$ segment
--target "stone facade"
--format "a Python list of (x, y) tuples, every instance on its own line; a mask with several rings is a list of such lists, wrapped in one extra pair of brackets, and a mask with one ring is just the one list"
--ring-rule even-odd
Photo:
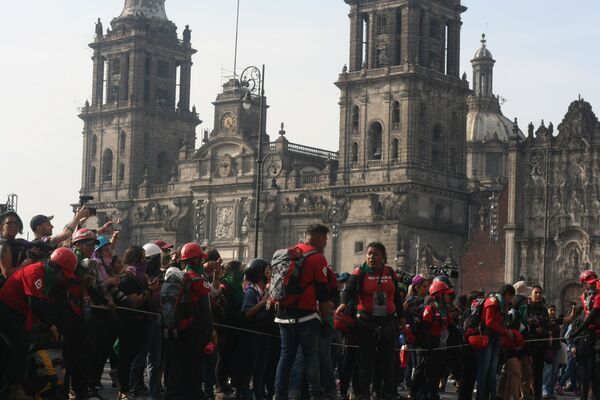
[[(251, 97), (251, 108), (243, 107), (248, 91), (238, 78), (226, 82), (214, 101), (214, 127), (204, 133), (200, 147), (196, 143), (196, 128), (201, 122), (195, 108), (189, 106), (192, 57), (191, 31), (187, 25), (180, 39), (175, 25), (167, 19), (163, 0), (127, 1), (122, 13), (106, 32), (98, 20), (94, 43), (92, 100), (82, 108), (84, 156), (81, 193), (94, 196), (100, 223), (114, 217), (124, 221), (122, 246), (161, 238), (179, 245), (189, 241), (217, 247), (225, 259), (252, 259), (258, 225), (258, 255), (269, 257), (275, 249), (298, 243), (309, 223), (324, 222), (333, 229), (326, 255), (338, 271), (348, 271), (361, 262), (368, 242), (378, 240), (387, 245), (389, 262), (409, 272), (441, 264), (460, 265), (459, 290), (490, 289), (521, 278), (545, 286), (547, 299), (565, 307), (578, 293), (576, 278), (580, 271), (600, 262), (600, 125), (589, 104), (580, 99), (572, 103), (556, 135), (552, 124), (529, 127), (527, 136), (501, 112), (499, 97), (493, 94), (493, 58), (484, 39), (473, 60), (473, 87), (470, 91), (465, 75), (458, 77), (461, 15), (465, 10), (458, 1), (426, 0), (346, 0), (350, 8), (350, 60), (335, 82), (340, 90), (339, 153), (288, 142), (283, 125), (275, 141), (258, 127), (266, 121), (268, 105), (260, 116), (260, 96)], [(257, 218), (257, 164), (259, 136), (263, 143), (263, 172)]]
[[(278, 139), (273, 141), (262, 131), (266, 159), (259, 208), (259, 255), (269, 257), (275, 249), (298, 243), (308, 223), (325, 222), (333, 228), (327, 255), (337, 270), (349, 270), (361, 262), (368, 241), (382, 240), (399, 267), (412, 271), (417, 258), (441, 263), (452, 257), (451, 249), (462, 249), (466, 240), (469, 195), (466, 173), (466, 127), (468, 84), (459, 75), (461, 13), (465, 11), (458, 1), (346, 0), (350, 7), (350, 61), (335, 83), (340, 89), (340, 151), (336, 153), (288, 142), (283, 126)], [(191, 32), (187, 26), (180, 41), (174, 24), (167, 20), (163, 0), (150, 0), (141, 4), (128, 1), (122, 14), (111, 22), (111, 29), (105, 33), (99, 21), (96, 39), (90, 46), (94, 49), (93, 96), (80, 115), (84, 122), (84, 153), (82, 194), (94, 195), (100, 221), (119, 216), (124, 221), (123, 244), (144, 242), (158, 238), (180, 244), (193, 240), (219, 249), (224, 258), (246, 260), (253, 257), (256, 197), (256, 163), (260, 113), (257, 97), (248, 111), (242, 105), (246, 90), (236, 78), (226, 83), (214, 102), (215, 122), (213, 129), (205, 134), (200, 147), (196, 149), (195, 130), (201, 121), (190, 103)]]

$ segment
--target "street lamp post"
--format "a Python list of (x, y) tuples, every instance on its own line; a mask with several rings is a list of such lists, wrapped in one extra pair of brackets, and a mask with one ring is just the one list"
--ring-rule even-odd
[(489, 264), (490, 274), (490, 285), (489, 289), (490, 293), (494, 290), (493, 285), (493, 264), (494, 244), (498, 239), (498, 209), (499, 205), (498, 192), (495, 190), (493, 190), (489, 198), (490, 205), (489, 226), (490, 252), (490, 260)]
[(259, 96), (259, 120), (258, 145), (256, 161), (257, 166), (256, 171), (256, 186), (255, 223), (255, 231), (254, 258), (258, 258), (259, 223), (260, 217), (260, 204), (262, 185), (262, 172), (263, 161), (262, 156), (263, 152), (264, 108), (264, 84), (265, 66), (263, 65), (261, 70), (254, 66), (247, 67), (242, 73), (240, 79), (240, 83), (246, 92), (243, 101), (243, 107), (247, 112), (252, 106), (252, 96)]

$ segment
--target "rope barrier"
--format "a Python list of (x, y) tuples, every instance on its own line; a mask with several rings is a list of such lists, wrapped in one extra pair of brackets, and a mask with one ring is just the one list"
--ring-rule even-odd
[[(280, 335), (276, 335), (239, 327), (218, 323), (214, 323), (211, 325), (228, 329), (240, 331), (248, 333), (276, 338), (280, 338)], [(417, 352), (442, 351), (469, 347), (469, 344), (459, 344), (461, 345), (446, 346), (433, 349), (409, 348), (405, 349), (405, 351), (412, 352)], [(159, 316), (159, 313), (136, 309), (125, 307), (117, 306), (116, 309), (155, 316)], [(540, 342), (554, 340), (566, 340), (564, 336), (559, 338), (530, 339), (523, 341), (526, 343)], [(360, 346), (340, 343), (333, 343), (330, 345), (345, 348), (360, 348)], [(111, 310), (111, 307), (91, 305), (90, 307), (96, 309)], [(589, 335), (584, 335), (574, 338), (570, 338), (570, 341), (587, 337)], [(394, 349), (397, 351), (401, 351), (403, 349)]]

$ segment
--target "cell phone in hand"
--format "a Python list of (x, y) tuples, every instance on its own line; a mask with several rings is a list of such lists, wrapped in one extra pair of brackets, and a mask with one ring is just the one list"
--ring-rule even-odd
[(115, 223), (113, 224), (112, 225), (112, 230), (115, 231), (122, 231), (123, 228), (122, 225), (123, 224)]

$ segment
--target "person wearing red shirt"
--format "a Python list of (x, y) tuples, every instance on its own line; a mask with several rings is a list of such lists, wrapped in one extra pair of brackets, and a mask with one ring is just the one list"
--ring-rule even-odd
[(372, 242), (367, 247), (365, 264), (354, 270), (342, 295), (341, 303), (335, 313), (344, 313), (350, 301), (357, 298), (357, 331), (359, 350), (359, 375), (360, 399), (369, 399), (371, 395), (370, 391), (377, 360), (381, 363), (380, 368), (383, 379), (385, 399), (396, 399), (395, 369), (395, 340), (404, 316), (403, 300), (398, 287), (398, 279), (393, 269), (386, 264), (386, 250), (384, 245), (378, 242)]
[(411, 398), (439, 399), (438, 389), (442, 370), (442, 352), (434, 350), (446, 346), (448, 335), (448, 319), (447, 304), (450, 298), (451, 290), (445, 282), (437, 280), (432, 282), (429, 288), (430, 302), (425, 306), (417, 332), (417, 347), (421, 349), (417, 354), (411, 386)]
[(208, 257), (197, 243), (187, 243), (182, 247), (180, 261), (186, 266), (182, 293), (178, 301), (177, 312), (180, 318), (178, 326), (177, 335), (171, 336), (166, 340), (165, 384), (166, 388), (165, 400), (194, 399), (203, 400), (205, 396), (202, 390), (203, 374), (203, 359), (213, 346), (209, 346), (213, 335), (213, 330), (209, 296), (211, 285), (205, 277), (205, 261)]
[(591, 362), (584, 363), (585, 375), (591, 383), (593, 396), (597, 399), (600, 399), (600, 282), (596, 273), (590, 269), (581, 273), (580, 277), (580, 281), (584, 290), (581, 297), (584, 313), (584, 321), (574, 332), (570, 334), (570, 338), (576, 338), (586, 333), (590, 335), (586, 342), (587, 348), (585, 353), (591, 355), (592, 359)]
[(12, 273), (0, 291), (0, 333), (6, 337), (12, 350), (8, 358), (9, 365), (1, 367), (7, 367), (5, 371), (9, 387), (8, 398), (13, 400), (30, 399), (23, 391), (22, 386), (25, 376), (27, 353), (27, 331), (31, 329), (32, 320), (34, 316), (51, 328), (56, 340), (58, 340), (58, 331), (55, 325), (54, 311), (52, 305), (57, 294), (60, 290), (64, 290), (65, 283), (69, 280), (75, 279), (75, 270), (77, 263), (77, 258), (73, 252), (65, 248), (59, 248), (52, 253), (49, 260), (44, 263), (40, 262), (26, 266)]
[(323, 254), (328, 238), (329, 228), (320, 224), (313, 224), (308, 227), (305, 233), (305, 243), (295, 246), (294, 250), (303, 254), (310, 252), (314, 254), (306, 257), (301, 267), (300, 278), (300, 286), (302, 290), (294, 305), (283, 306), (277, 307), (275, 322), (279, 324), (281, 339), (281, 351), (276, 373), (275, 384), (275, 400), (287, 399), (291, 371), (299, 348), (301, 349), (306, 365), (308, 388), (311, 398), (321, 398), (321, 380), (318, 354), (319, 350), (319, 338), (321, 326), (321, 318), (328, 318), (331, 313), (331, 305), (329, 301), (327, 274), (328, 263)]
[(509, 309), (515, 295), (515, 290), (513, 286), (509, 284), (505, 284), (500, 289), (497, 294), (489, 296), (484, 302), (482, 316), (483, 333), (489, 338), (489, 343), (487, 347), (477, 350), (477, 400), (496, 399), (497, 375), (497, 368), (500, 351), (500, 337), (507, 336), (512, 342), (513, 338), (513, 332), (507, 329), (505, 325)]

